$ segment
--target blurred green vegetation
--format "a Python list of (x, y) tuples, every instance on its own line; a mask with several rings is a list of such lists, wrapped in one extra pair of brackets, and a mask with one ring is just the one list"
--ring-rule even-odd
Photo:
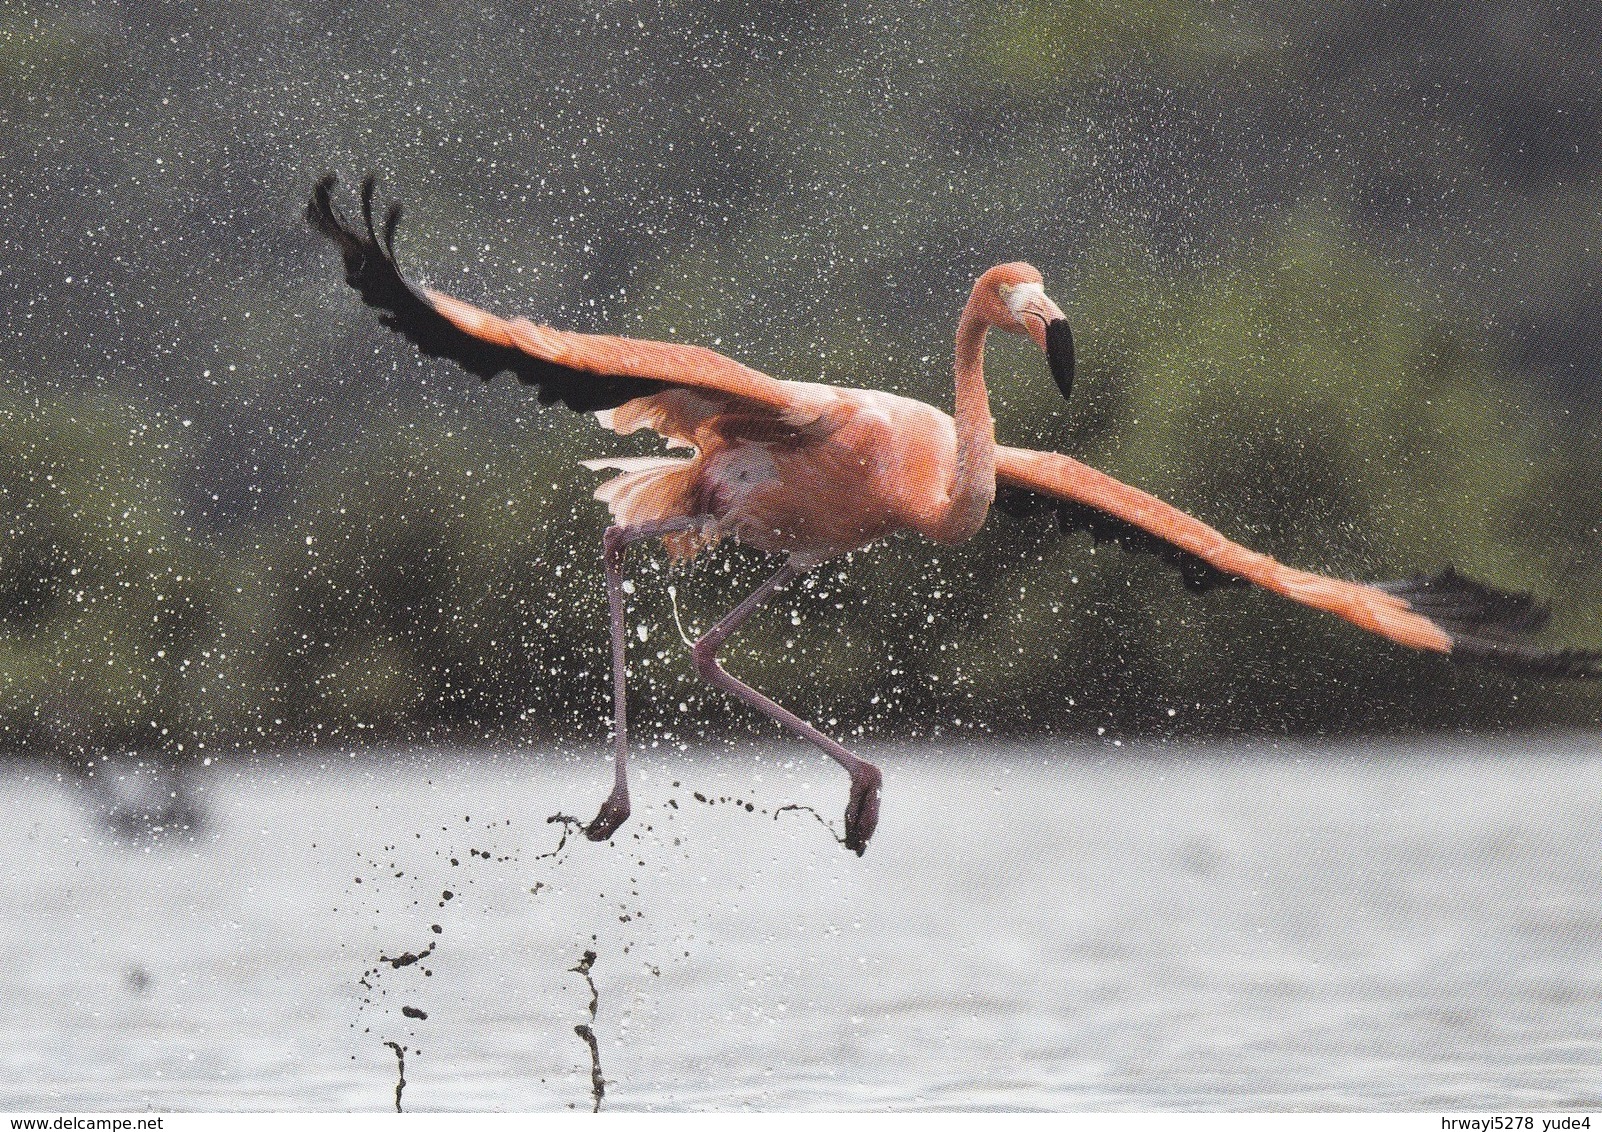
[(1054, 0), (1043, 2), (1013, 0), (981, 8), (970, 54), (973, 66), (990, 82), (1000, 83), (1019, 97), (1050, 96), (1058, 84), (1105, 81), (1109, 71), (1120, 65), (1141, 64), (1172, 76), (1203, 79), (1217, 67), (1259, 63), (1269, 56), (1268, 30), (1245, 5), (1199, 4), (1189, 0)]
[(184, 445), (183, 423), (152, 417), (102, 397), (74, 397), (69, 407), (6, 394), (0, 397), (0, 423), (7, 441), (0, 449), (0, 495), (7, 518), (0, 572), (0, 728), (17, 748), (45, 742), (201, 747), (231, 710), (233, 696), (219, 611), (225, 603), (210, 554), (188, 537), (174, 484), (175, 452)]
[[(1362, 579), (1456, 567), (1488, 582), (1552, 600), (1552, 643), (1602, 645), (1602, 411), (1592, 383), (1599, 189), (1584, 124), (1602, 121), (1559, 16), (1482, 2), (1455, 14), (1157, 1), (845, 8), (663, 2), (629, 14), (551, 6), (534, 27), (513, 9), (299, 14), (287, 25), (240, 21), (221, 3), (138, 18), (69, 6), (0, 15), (0, 117), (15, 127), (0, 183), (0, 289), (17, 315), (0, 341), (0, 750), (139, 748), (202, 756), (293, 743), (605, 740), (610, 682), (598, 541), (606, 519), (580, 458), (653, 449), (533, 402), (504, 378), (488, 388), (394, 339), (341, 285), (334, 253), (299, 222), (305, 191), (326, 168), (386, 170), (386, 188), (409, 203), (401, 259), (436, 286), (564, 326), (706, 343), (781, 377), (883, 388), (949, 405), (951, 328), (972, 276), (994, 261), (1031, 258), (1073, 320), (1082, 356), (1074, 404), (1063, 406), (1034, 350), (1010, 338), (990, 346), (993, 406), (1003, 441), (1073, 453), (1296, 565)], [(969, 734), (1207, 735), (1595, 725), (1602, 690), (1454, 668), (1257, 592), (1190, 595), (1158, 564), (997, 515), (971, 545), (940, 549), (905, 536), (821, 567), (730, 646), (731, 667), (847, 739)], [(633, 707), (639, 741), (692, 744), (755, 725), (695, 681), (678, 634), (701, 631), (772, 565), (726, 547), (680, 574), (643, 551), (631, 555)], [(1445, 100), (1415, 91), (1461, 90), (1466, 60), (1496, 80)]]

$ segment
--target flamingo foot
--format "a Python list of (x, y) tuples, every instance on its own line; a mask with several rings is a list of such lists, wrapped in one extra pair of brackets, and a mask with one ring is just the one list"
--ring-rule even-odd
[(862, 856), (878, 824), (882, 778), (881, 772), (871, 764), (863, 763), (852, 771), (850, 796), (845, 814), (845, 836), (843, 840), (845, 847)]
[(601, 807), (595, 818), (584, 829), (585, 836), (592, 841), (598, 842), (607, 840), (625, 823), (631, 812), (627, 789), (615, 789)]

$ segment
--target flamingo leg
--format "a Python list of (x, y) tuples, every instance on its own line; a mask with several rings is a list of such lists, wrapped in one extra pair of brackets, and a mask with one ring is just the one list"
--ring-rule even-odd
[(691, 653), (696, 672), (718, 689), (737, 698), (814, 744), (848, 772), (852, 784), (845, 816), (845, 845), (861, 856), (878, 823), (882, 775), (877, 767), (859, 758), (807, 722), (728, 673), (718, 661), (717, 653), (721, 645), (749, 616), (764, 605), (774, 593), (805, 573), (807, 569), (790, 561), (695, 642)]
[(605, 841), (625, 822), (631, 812), (627, 780), (626, 637), (622, 567), (625, 550), (630, 542), (695, 529), (703, 525), (704, 519), (697, 517), (607, 527), (603, 537), (603, 558), (609, 607), (614, 691), (614, 787), (594, 819), (583, 830), (591, 841)]

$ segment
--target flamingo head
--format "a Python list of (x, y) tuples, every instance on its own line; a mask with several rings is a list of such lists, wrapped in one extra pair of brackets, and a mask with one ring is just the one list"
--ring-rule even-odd
[(1047, 355), (1053, 376), (1065, 399), (1070, 395), (1074, 369), (1074, 347), (1071, 330), (1063, 311), (1045, 294), (1041, 273), (1028, 263), (1016, 262), (995, 266), (984, 273), (975, 284), (973, 297), (986, 321), (999, 329), (1029, 336)]

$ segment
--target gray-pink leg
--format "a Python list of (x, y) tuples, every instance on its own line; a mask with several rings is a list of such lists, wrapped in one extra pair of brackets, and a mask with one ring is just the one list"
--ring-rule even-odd
[(696, 672), (724, 692), (739, 699), (808, 740), (848, 771), (852, 785), (845, 815), (845, 846), (861, 856), (878, 823), (882, 776), (877, 767), (861, 759), (804, 720), (731, 675), (720, 664), (716, 655), (722, 643), (778, 590), (804, 574), (806, 569), (789, 562), (700, 638), (691, 649)]
[(626, 637), (621, 569), (626, 545), (637, 540), (695, 529), (702, 525), (702, 519), (680, 519), (624, 526), (612, 525), (605, 530), (603, 538), (603, 557), (609, 606), (614, 690), (614, 718), (615, 776), (613, 789), (594, 819), (584, 830), (591, 841), (606, 841), (631, 815), (627, 780), (626, 675)]

